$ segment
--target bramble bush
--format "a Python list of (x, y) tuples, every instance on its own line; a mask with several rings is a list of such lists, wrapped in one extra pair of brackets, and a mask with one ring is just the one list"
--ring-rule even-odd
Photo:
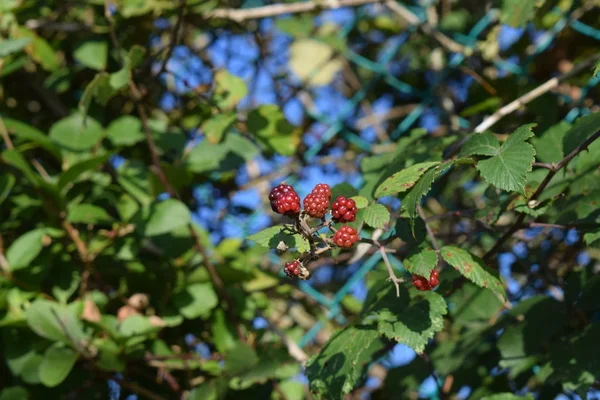
[(0, 11), (0, 400), (33, 399), (335, 399), (594, 399), (600, 394), (600, 351), (600, 3), (596, 0), (551, 0), (437, 1), (353, 0), (286, 2), (199, 0), (148, 1), (130, 0), (3, 0)]

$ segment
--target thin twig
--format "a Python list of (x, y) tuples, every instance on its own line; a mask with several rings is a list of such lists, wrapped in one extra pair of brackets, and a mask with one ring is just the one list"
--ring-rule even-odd
[(554, 77), (508, 104), (503, 107), (482, 121), (474, 130), (477, 133), (481, 133), (487, 130), (501, 119), (534, 100), (542, 95), (555, 88), (564, 80), (586, 69), (600, 58), (600, 53), (582, 62), (570, 71), (558, 77)]
[(388, 279), (392, 281), (396, 289), (397, 297), (401, 296), (400, 295), (400, 283), (404, 283), (404, 279), (400, 278), (397, 277), (394, 272), (393, 268), (390, 263), (386, 253), (387, 253), (384, 247), (380, 247), (379, 250), (383, 260), (385, 264), (389, 274), (389, 278)]
[(166, 54), (164, 59), (158, 72), (155, 76), (159, 76), (166, 71), (167, 64), (177, 44), (180, 30), (183, 22), (183, 18), (185, 9), (185, 0), (179, 0), (179, 8), (176, 22), (172, 32), (169, 46)]
[(320, 10), (334, 9), (346, 7), (351, 7), (374, 3), (378, 3), (382, 0), (337, 0), (333, 1), (319, 1), (299, 2), (284, 4), (276, 4), (245, 9), (235, 9), (225, 8), (213, 10), (203, 14), (203, 17), (209, 19), (216, 19), (218, 18), (231, 20), (240, 23), (245, 21), (279, 16), (287, 14), (292, 14), (308, 12)]
[(14, 147), (13, 142), (12, 142), (7, 129), (5, 125), (1, 115), (0, 116), (0, 135), (2, 135), (2, 137), (8, 149), (14, 149)]

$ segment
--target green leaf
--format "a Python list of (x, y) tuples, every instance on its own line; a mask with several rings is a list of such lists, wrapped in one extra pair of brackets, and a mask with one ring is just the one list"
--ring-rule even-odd
[(490, 319), (501, 311), (503, 304), (494, 292), (479, 287), (467, 281), (447, 299), (450, 313), (452, 319), (456, 324), (464, 326), (478, 322), (487, 326)]
[(129, 338), (135, 336), (143, 336), (155, 331), (158, 330), (158, 327), (153, 326), (151, 322), (147, 317), (140, 315), (131, 315), (124, 320), (119, 328), (119, 333), (124, 337)]
[(313, 86), (320, 86), (329, 84), (344, 65), (341, 59), (335, 58), (331, 59), (334, 55), (334, 49), (328, 45), (315, 39), (300, 39), (294, 41), (290, 47), (290, 55), (289, 66), (292, 72), (304, 83)]
[(373, 204), (368, 207), (365, 210), (364, 220), (366, 224), (374, 228), (385, 228), (389, 222), (390, 218), (390, 214), (388, 210), (384, 205), (380, 204)]
[(480, 287), (490, 289), (504, 298), (506, 297), (505, 289), (502, 283), (499, 279), (497, 272), (486, 265), (483, 260), (478, 257), (473, 255), (467, 251), (453, 246), (444, 246), (440, 251), (442, 257), (445, 261), (456, 269), (464, 276)]
[(78, 358), (78, 353), (67, 347), (62, 347), (58, 344), (54, 344), (46, 350), (43, 361), (40, 366), (40, 371), (39, 371), (41, 383), (48, 387), (55, 387), (64, 381), (72, 370)]
[(204, 318), (208, 317), (212, 309), (216, 307), (219, 301), (211, 283), (195, 283), (188, 286), (182, 291), (174, 295), (173, 301), (179, 313), (188, 319)]
[(227, 130), (236, 120), (236, 112), (226, 112), (221, 114), (218, 114), (203, 122), (202, 128), (209, 142), (215, 144), (221, 142), (223, 136)]
[(284, 232), (282, 226), (273, 226), (249, 236), (247, 239), (255, 242), (263, 247), (272, 249), (276, 249), (279, 243), (282, 241), (290, 248), (295, 248), (300, 252), (305, 252), (309, 250), (309, 243), (301, 235)]
[(432, 167), (439, 164), (439, 162), (423, 162), (411, 166), (393, 174), (393, 175), (384, 180), (378, 187), (374, 195), (377, 198), (404, 192), (412, 188), (423, 174)]
[(152, 205), (149, 217), (145, 224), (144, 232), (146, 236), (156, 236), (171, 232), (180, 227), (187, 225), (191, 220), (191, 215), (189, 209), (180, 201), (172, 199), (169, 199)]
[(60, 161), (62, 158), (60, 150), (47, 135), (30, 125), (18, 120), (8, 118), (4, 118), (3, 120), (8, 131), (12, 135), (18, 138), (31, 141), (35, 143), (46, 150), (58, 160)]
[(483, 397), (482, 400), (534, 400), (534, 398), (531, 394), (527, 394), (523, 396), (515, 395), (511, 393), (500, 393), (492, 395)]
[(4, 202), (11, 192), (12, 188), (13, 188), (16, 181), (15, 177), (12, 174), (6, 173), (0, 176), (0, 206)]
[(8, 149), (0, 153), (1, 158), (8, 164), (13, 166), (21, 171), (25, 177), (30, 183), (36, 187), (40, 187), (43, 183), (41, 177), (33, 171), (32, 167), (22, 154), (16, 150), (12, 149)]
[(245, 81), (241, 78), (230, 73), (226, 70), (219, 70), (214, 74), (215, 90), (214, 98), (221, 109), (230, 109), (235, 107), (248, 93), (247, 87)]
[(237, 342), (236, 345), (225, 354), (225, 369), (232, 375), (236, 375), (242, 373), (251, 369), (259, 363), (259, 359), (254, 349), (247, 344), (242, 342)]
[(589, 246), (596, 246), (600, 243), (597, 242), (600, 241), (600, 229), (596, 229), (595, 231), (591, 232), (586, 232), (583, 237), (585, 243)]
[(521, 27), (527, 24), (535, 15), (537, 0), (503, 0), (502, 5), (501, 22), (509, 25), (513, 27)]
[(106, 130), (107, 138), (116, 146), (131, 146), (144, 140), (145, 136), (142, 130), (142, 126), (141, 122), (138, 118), (131, 116), (122, 116), (111, 123)]
[(570, 130), (564, 134), (563, 142), (564, 150), (564, 154), (566, 155), (570, 153), (591, 136), (600, 130), (600, 112), (596, 112), (580, 118), (576, 121)]
[(19, 27), (15, 30), (18, 32), (18, 36), (31, 39), (33, 42), (25, 47), (25, 51), (38, 63), (47, 71), (53, 71), (59, 68), (60, 65), (58, 59), (57, 54), (50, 44), (43, 38), (32, 31), (22, 27)]
[(74, 151), (85, 151), (90, 149), (100, 141), (104, 135), (104, 131), (101, 125), (95, 120), (89, 117), (85, 118), (80, 114), (73, 114), (53, 124), (50, 130), (50, 138), (59, 145), (67, 149)]
[(354, 196), (350, 198), (355, 201), (357, 210), (358, 209), (361, 209), (366, 208), (369, 204), (369, 203), (368, 199), (362, 196)]
[(224, 310), (220, 309), (217, 309), (214, 314), (214, 320), (211, 326), (213, 339), (216, 347), (219, 353), (225, 353), (236, 346), (236, 338), (234, 329), (229, 324), (226, 318)]
[(499, 153), (500, 143), (494, 134), (490, 132), (486, 132), (482, 133), (474, 133), (461, 149), (460, 154), (462, 156), (479, 155), (490, 156), (494, 156)]
[(105, 70), (107, 61), (108, 51), (108, 44), (104, 41), (86, 41), (80, 45), (74, 50), (73, 55), (74, 59), (85, 66), (97, 70)]
[(585, 393), (600, 375), (600, 369), (598, 363), (600, 359), (600, 346), (597, 345), (597, 338), (600, 337), (600, 322), (593, 322), (586, 327), (583, 332), (578, 333), (561, 343), (556, 343), (552, 346), (550, 354), (550, 365), (552, 372), (548, 379), (549, 382), (562, 384), (563, 389), (571, 391), (579, 391)]
[(400, 296), (397, 296), (396, 289), (389, 281), (383, 281), (370, 290), (365, 303), (363, 324), (376, 324), (378, 332), (388, 338), (407, 345), (419, 353), (423, 352), (428, 341), (434, 337), (436, 333), (443, 329), (443, 317), (447, 312), (447, 307), (444, 298), (435, 292), (431, 291), (421, 292), (412, 287), (408, 289), (404, 286), (400, 286)]
[(60, 341), (68, 343), (74, 341), (78, 346), (85, 338), (80, 321), (75, 313), (75, 310), (51, 301), (39, 299), (32, 303), (26, 312), (26, 317), (29, 327), (38, 335), (53, 341)]
[(417, 206), (420, 204), (422, 197), (428, 193), (434, 180), (448, 168), (453, 165), (454, 161), (449, 161), (438, 165), (424, 173), (423, 175), (408, 193), (407, 193), (402, 201), (402, 209), (406, 210), (411, 220), (411, 228), (414, 234), (414, 221), (417, 215)]
[(108, 214), (107, 211), (100, 207), (90, 204), (78, 204), (69, 208), (67, 216), (67, 220), (72, 223), (95, 224), (109, 224), (114, 221), (113, 217)]
[(349, 326), (336, 333), (321, 350), (319, 354), (310, 359), (307, 365), (306, 374), (310, 382), (310, 389), (316, 399), (343, 399), (345, 395), (351, 392), (362, 380), (370, 363), (376, 360), (385, 348), (385, 343), (381, 340), (377, 330), (363, 326)]
[(67, 191), (75, 182), (80, 176), (91, 170), (94, 170), (101, 166), (107, 162), (110, 156), (109, 154), (104, 154), (99, 156), (88, 159), (73, 165), (67, 170), (60, 175), (57, 185), (57, 188), (61, 191)]
[(600, 61), (597, 62), (592, 75), (594, 77), (599, 75), (600, 73)]
[(429, 248), (425, 248), (419, 250), (404, 261), (404, 265), (408, 272), (418, 275), (425, 278), (429, 279), (432, 270), (437, 266), (438, 260), (438, 255), (435, 250)]
[(9, 39), (0, 41), (0, 57), (6, 57), (14, 53), (18, 52), (22, 50), (32, 41), (31, 38), (21, 38), (17, 39)]
[(294, 154), (300, 142), (299, 130), (288, 122), (278, 105), (272, 104), (266, 104), (260, 106), (248, 114), (247, 123), (248, 130), (260, 140), (271, 147), (278, 153), (282, 155), (290, 156)]
[(3, 389), (0, 393), (0, 400), (26, 400), (31, 399), (28, 391), (25, 387), (19, 386), (10, 386), (12, 387), (7, 387)]
[(531, 170), (535, 155), (535, 151), (532, 145), (525, 141), (533, 136), (532, 128), (536, 124), (529, 124), (520, 127), (514, 132), (509, 137), (491, 158), (477, 162), (477, 167), (484, 179), (491, 184), (501, 189), (508, 191), (516, 191), (524, 195), (525, 185), (527, 178), (527, 173)]
[(566, 133), (570, 130), (571, 125), (564, 121), (561, 122), (548, 128), (541, 136), (532, 139), (536, 152), (536, 157), (539, 161), (547, 163), (559, 162), (564, 158), (563, 143), (563, 139)]
[(39, 255), (43, 248), (43, 240), (45, 233), (45, 229), (36, 229), (26, 233), (16, 239), (8, 249), (6, 253), (6, 258), (12, 270), (17, 270), (29, 267), (32, 261)]
[(110, 87), (116, 91), (118, 91), (126, 87), (129, 83), (131, 79), (131, 70), (126, 66), (115, 72), (110, 74), (109, 79), (109, 83)]
[(335, 200), (337, 197), (342, 196), (349, 198), (357, 195), (358, 194), (357, 190), (353, 186), (346, 182), (343, 182), (332, 187), (331, 190), (332, 195), (332, 199)]

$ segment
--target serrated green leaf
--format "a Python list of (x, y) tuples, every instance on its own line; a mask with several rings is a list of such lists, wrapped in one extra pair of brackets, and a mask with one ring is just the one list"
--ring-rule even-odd
[(440, 164), (439, 162), (424, 162), (413, 165), (394, 174), (383, 181), (376, 190), (374, 196), (377, 198), (404, 192), (412, 188), (422, 175), (433, 166)]
[(255, 234), (248, 236), (247, 239), (255, 242), (264, 247), (272, 249), (276, 249), (280, 242), (283, 241), (289, 248), (296, 248), (300, 252), (305, 252), (309, 250), (309, 244), (301, 235), (288, 233), (283, 230), (283, 226), (274, 226), (265, 229)]
[(480, 287), (487, 288), (505, 298), (506, 294), (505, 289), (498, 276), (497, 271), (493, 270), (485, 264), (483, 260), (478, 257), (473, 255), (467, 251), (454, 246), (445, 246), (439, 251), (442, 257), (445, 261), (456, 269), (464, 276)]
[(376, 329), (363, 326), (349, 326), (335, 334), (322, 349), (319, 354), (314, 357), (307, 363), (306, 374), (310, 382), (310, 389), (316, 399), (342, 399), (356, 387), (363, 377), (369, 364), (376, 360), (385, 345)]
[(33, 302), (26, 312), (26, 317), (28, 325), (34, 332), (40, 336), (53, 341), (61, 341), (67, 343), (72, 343), (79, 346), (86, 338), (80, 321), (74, 309), (51, 301), (39, 299)]
[(390, 214), (388, 210), (384, 205), (380, 204), (373, 204), (365, 209), (365, 213), (364, 220), (366, 224), (374, 228), (382, 228), (386, 227), (389, 222), (390, 218)]
[(58, 344), (54, 344), (46, 350), (43, 361), (40, 366), (39, 374), (41, 383), (48, 387), (55, 387), (65, 380), (71, 371), (78, 358), (78, 353), (67, 347), (62, 347)]
[(22, 235), (13, 242), (6, 252), (6, 258), (10, 267), (13, 271), (29, 267), (31, 263), (39, 254), (43, 248), (43, 240), (45, 233), (45, 229), (36, 229)]
[(113, 217), (108, 214), (107, 211), (100, 207), (90, 204), (78, 204), (69, 208), (67, 216), (67, 220), (72, 223), (95, 224), (109, 224), (114, 221)]
[(355, 201), (357, 210), (358, 209), (362, 209), (367, 207), (369, 203), (368, 199), (362, 196), (354, 196), (350, 198)]
[(564, 158), (563, 143), (564, 136), (570, 129), (571, 125), (564, 121), (561, 122), (548, 128), (541, 136), (532, 139), (536, 152), (536, 157), (539, 161), (547, 163), (559, 162)]
[(587, 139), (600, 130), (600, 112), (596, 112), (580, 118), (573, 124), (572, 128), (565, 133), (563, 138), (564, 154), (566, 155), (570, 153)]
[(468, 325), (479, 322), (487, 326), (489, 319), (498, 314), (502, 308), (503, 305), (497, 295), (491, 291), (479, 287), (467, 281), (447, 299), (452, 320), (459, 325)]
[(464, 145), (461, 149), (460, 154), (462, 156), (478, 155), (491, 156), (499, 155), (500, 143), (494, 134), (490, 132), (485, 132), (483, 133), (474, 133), (471, 137)]
[(430, 248), (425, 248), (419, 250), (404, 261), (404, 265), (408, 272), (424, 277), (429, 279), (432, 270), (437, 266), (438, 260), (438, 256), (436, 251)]
[(527, 173), (531, 171), (534, 160), (535, 150), (532, 145), (525, 141), (533, 136), (532, 128), (535, 124), (523, 125), (510, 135), (506, 142), (503, 143), (497, 154), (485, 160), (482, 160), (477, 163), (477, 168), (485, 180), (491, 184), (501, 189), (509, 191), (515, 191), (524, 194), (525, 186), (527, 179)]
[(167, 199), (167, 200), (154, 204), (153, 205), (148, 218), (145, 224), (144, 234), (147, 236), (156, 236), (171, 232), (180, 227), (187, 225), (191, 220), (191, 215), (189, 209), (180, 201), (173, 199)]
[(405, 196), (402, 201), (402, 209), (406, 210), (410, 218), (411, 229), (414, 234), (414, 221), (417, 215), (417, 206), (420, 204), (422, 197), (428, 193), (434, 180), (446, 170), (453, 165), (454, 161), (448, 161), (428, 170), (422, 176), (413, 187)]
[(388, 338), (407, 345), (419, 353), (423, 352), (428, 341), (433, 338), (436, 333), (443, 329), (443, 317), (447, 312), (447, 307), (444, 298), (435, 292), (431, 291), (421, 292), (412, 287), (408, 289), (404, 286), (400, 286), (400, 294), (398, 298), (395, 286), (388, 281), (383, 281), (370, 290), (365, 303), (363, 323), (367, 324), (376, 323), (378, 332)]

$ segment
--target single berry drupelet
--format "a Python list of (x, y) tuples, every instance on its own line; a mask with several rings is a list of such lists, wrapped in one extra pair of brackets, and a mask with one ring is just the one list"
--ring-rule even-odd
[(358, 240), (358, 232), (353, 228), (349, 226), (343, 226), (334, 234), (333, 239), (334, 243), (340, 247), (345, 248), (349, 248), (353, 246)]
[(303, 202), (305, 211), (313, 218), (322, 218), (325, 214), (329, 206), (329, 200), (323, 195), (312, 192), (306, 196)]
[(282, 183), (281, 184), (272, 189), (269, 195), (269, 198), (272, 210), (280, 214), (291, 215), (298, 214), (300, 210), (300, 198), (292, 186)]
[(356, 204), (354, 200), (342, 196), (338, 196), (331, 206), (332, 210), (332, 216), (335, 222), (351, 222), (355, 220), (357, 211)]
[(309, 279), (310, 273), (303, 265), (299, 260), (293, 260), (295, 261), (286, 262), (284, 267), (284, 271), (287, 276), (291, 278), (296, 278), (300, 279), (305, 280)]
[(311, 193), (321, 195), (326, 197), (328, 201), (331, 200), (331, 196), (332, 196), (330, 187), (327, 184), (319, 183), (313, 189)]
[(439, 271), (434, 269), (435, 270), (432, 270), (429, 281), (429, 284), (432, 289), (439, 285)]

